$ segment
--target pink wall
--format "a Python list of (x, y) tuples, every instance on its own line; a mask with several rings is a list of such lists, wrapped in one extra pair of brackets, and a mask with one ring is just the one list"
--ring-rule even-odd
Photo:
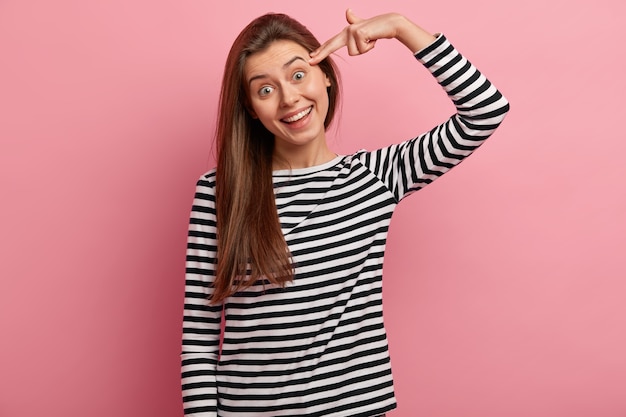
[[(285, 11), (300, 19), (323, 39), (342, 28), (344, 3), (328, 0), (311, 3), (268, 1), (227, 1), (218, 7), (211, 1), (40, 1), (2, 0), (0, 12), (0, 416), (180, 417), (179, 342), (186, 226), (195, 179), (212, 165), (211, 140), (218, 87), (226, 51), (237, 32), (253, 17), (267, 11)], [(364, 17), (392, 9), (403, 12), (433, 31), (441, 31), (504, 91), (512, 103), (512, 113), (491, 141), (459, 168), (402, 204), (392, 224), (386, 268), (385, 305), (399, 405), (393, 417), (519, 417), (617, 417), (626, 415), (626, 215), (624, 107), (625, 28), (621, 21), (626, 8), (619, 0), (552, 2), (533, 0), (512, 3), (495, 0), (436, 2), (362, 0), (351, 6)], [(447, 117), (452, 109), (436, 86), (398, 45), (381, 42), (371, 55), (339, 58), (346, 94), (342, 121), (331, 142), (339, 153), (378, 146), (414, 135)]]

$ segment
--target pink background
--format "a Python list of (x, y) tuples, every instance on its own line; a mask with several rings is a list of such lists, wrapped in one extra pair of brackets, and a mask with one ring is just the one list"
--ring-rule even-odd
[[(385, 307), (399, 406), (393, 417), (522, 417), (626, 417), (626, 179), (624, 112), (626, 50), (622, 0), (505, 2), (498, 0), (431, 2), (401, 1), (317, 2), (172, 0), (168, 1), (0, 0), (0, 417), (63, 416), (180, 416), (179, 349), (186, 226), (196, 178), (214, 164), (211, 143), (222, 65), (233, 38), (250, 19), (267, 11), (284, 11), (301, 20), (323, 40), (341, 29), (348, 5), (364, 17), (391, 10), (403, 12), (430, 30), (444, 32), (510, 99), (513, 110), (501, 128), (481, 150), (448, 175), (403, 203), (393, 219), (385, 268)], [(373, 53), (355, 59), (339, 53), (345, 96), (341, 124), (331, 132), (333, 149), (342, 153), (385, 145), (414, 135), (445, 119), (453, 110), (436, 85), (398, 44), (381, 41)]]

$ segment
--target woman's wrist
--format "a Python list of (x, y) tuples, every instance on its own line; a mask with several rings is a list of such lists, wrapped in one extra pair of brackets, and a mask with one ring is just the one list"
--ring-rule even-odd
[(436, 40), (435, 36), (417, 25), (402, 15), (398, 15), (398, 23), (396, 31), (396, 39), (406, 46), (414, 54), (426, 47)]

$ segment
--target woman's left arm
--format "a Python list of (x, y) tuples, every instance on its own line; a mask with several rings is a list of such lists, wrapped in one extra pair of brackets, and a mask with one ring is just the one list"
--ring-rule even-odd
[(433, 36), (402, 16), (395, 14), (387, 14), (364, 20), (355, 18), (349, 10), (347, 16), (348, 22), (354, 21), (340, 33), (329, 40), (312, 53), (314, 63), (345, 45), (351, 55), (367, 52), (372, 49), (376, 40), (383, 38), (396, 38), (406, 45), (437, 80), (456, 107), (457, 112), (446, 121), (425, 133), (405, 142), (370, 152), (365, 152), (359, 157), (389, 189), (397, 201), (430, 183), (459, 163), (481, 145), (499, 126), (509, 109), (508, 101), (476, 68), (453, 47), (443, 35)]

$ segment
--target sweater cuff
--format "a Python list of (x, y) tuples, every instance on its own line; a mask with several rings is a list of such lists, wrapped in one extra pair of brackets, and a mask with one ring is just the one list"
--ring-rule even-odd
[(432, 54), (444, 50), (450, 44), (444, 34), (440, 33), (435, 34), (436, 38), (432, 43), (418, 51), (414, 55), (417, 59), (423, 63), (428, 60), (427, 57)]

